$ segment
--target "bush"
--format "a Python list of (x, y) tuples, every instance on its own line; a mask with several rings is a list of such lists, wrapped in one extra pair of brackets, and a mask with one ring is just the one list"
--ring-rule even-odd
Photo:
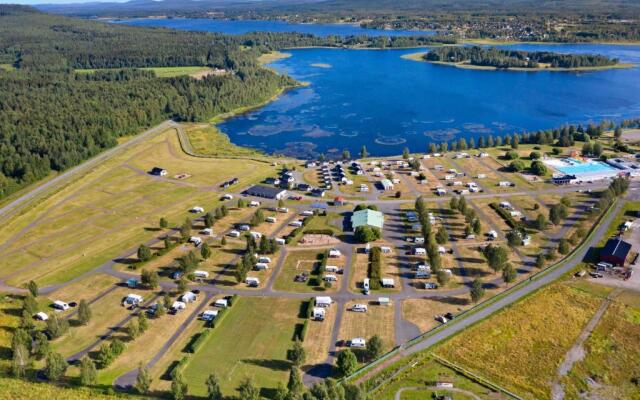
[(173, 378), (176, 374), (180, 374), (186, 366), (189, 360), (189, 356), (185, 356), (180, 359), (180, 360), (173, 368), (170, 373), (170, 377)]
[(356, 228), (354, 236), (356, 240), (360, 243), (366, 243), (377, 240), (381, 237), (381, 233), (379, 229), (375, 227), (365, 226), (360, 226)]

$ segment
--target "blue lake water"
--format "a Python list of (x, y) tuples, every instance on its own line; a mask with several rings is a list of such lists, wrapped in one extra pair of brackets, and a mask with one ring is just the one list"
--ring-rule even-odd
[(241, 34), (258, 31), (275, 32), (296, 32), (310, 34), (323, 37), (331, 35), (340, 36), (366, 35), (373, 36), (402, 36), (433, 35), (435, 32), (427, 31), (405, 30), (382, 30), (361, 28), (358, 24), (315, 24), (293, 23), (281, 21), (243, 20), (239, 21), (210, 19), (172, 18), (174, 19), (139, 19), (116, 21), (112, 22), (138, 26), (158, 26), (176, 29), (197, 31), (220, 32), (231, 34)]
[[(640, 117), (640, 68), (577, 73), (571, 72), (529, 72), (469, 70), (402, 59), (402, 55), (419, 51), (415, 49), (407, 50), (296, 49), (288, 51), (292, 57), (274, 62), (270, 66), (299, 80), (308, 82), (309, 86), (292, 90), (261, 109), (226, 121), (219, 126), (237, 144), (306, 158), (319, 153), (332, 154), (347, 149), (356, 154), (364, 144), (372, 155), (398, 155), (405, 146), (415, 151), (424, 151), (429, 143), (455, 139), (547, 129), (567, 123), (583, 123)], [(596, 53), (618, 58), (624, 62), (640, 63), (640, 46), (620, 46), (587, 44), (571, 45), (535, 45), (523, 44), (503, 47), (530, 50), (545, 50), (569, 53)], [(176, 28), (205, 30), (200, 24), (212, 24), (211, 20), (153, 20), (153, 25), (169, 23)], [(224, 22), (226, 33), (234, 33), (246, 26), (246, 22), (214, 21), (216, 25)], [(300, 25), (322, 31), (328, 26)], [(265, 31), (265, 24), (285, 24), (258, 20)]]

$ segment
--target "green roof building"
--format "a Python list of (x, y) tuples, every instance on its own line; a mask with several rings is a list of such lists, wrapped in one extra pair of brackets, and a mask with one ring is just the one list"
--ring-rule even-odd
[(384, 218), (383, 213), (378, 211), (368, 209), (364, 209), (359, 211), (354, 212), (351, 218), (352, 226), (354, 230), (360, 226), (367, 226), (376, 227), (382, 230), (383, 226)]

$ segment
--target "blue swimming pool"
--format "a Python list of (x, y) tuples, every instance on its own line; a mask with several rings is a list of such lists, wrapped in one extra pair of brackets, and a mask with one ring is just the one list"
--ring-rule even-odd
[(599, 161), (582, 161), (571, 158), (566, 160), (566, 165), (556, 166), (556, 168), (563, 173), (569, 175), (574, 175), (578, 176), (604, 173), (613, 171), (617, 171), (617, 169), (603, 162)]

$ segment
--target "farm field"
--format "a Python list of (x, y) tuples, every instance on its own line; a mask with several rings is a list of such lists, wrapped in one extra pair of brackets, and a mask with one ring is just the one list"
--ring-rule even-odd
[[(521, 302), (511, 306), (490, 318), (464, 331), (436, 348), (435, 353), (454, 363), (458, 364), (530, 399), (550, 398), (550, 389), (548, 383), (554, 379), (557, 366), (561, 361), (585, 325), (595, 312), (602, 299), (593, 293), (577, 289), (566, 283), (558, 283), (542, 289)], [(553, 331), (547, 328), (554, 326)]]
[(286, 381), (290, 364), (286, 359), (286, 351), (292, 346), (296, 323), (303, 321), (299, 317), (301, 304), (300, 300), (280, 298), (241, 297), (228, 312), (221, 324), (216, 327), (199, 351), (193, 355), (184, 371), (184, 376), (190, 384), (190, 394), (201, 396), (206, 394), (205, 380), (209, 374), (215, 372), (220, 378), (223, 391), (226, 395), (232, 395), (242, 379), (250, 376), (259, 387), (274, 389), (278, 382)]

